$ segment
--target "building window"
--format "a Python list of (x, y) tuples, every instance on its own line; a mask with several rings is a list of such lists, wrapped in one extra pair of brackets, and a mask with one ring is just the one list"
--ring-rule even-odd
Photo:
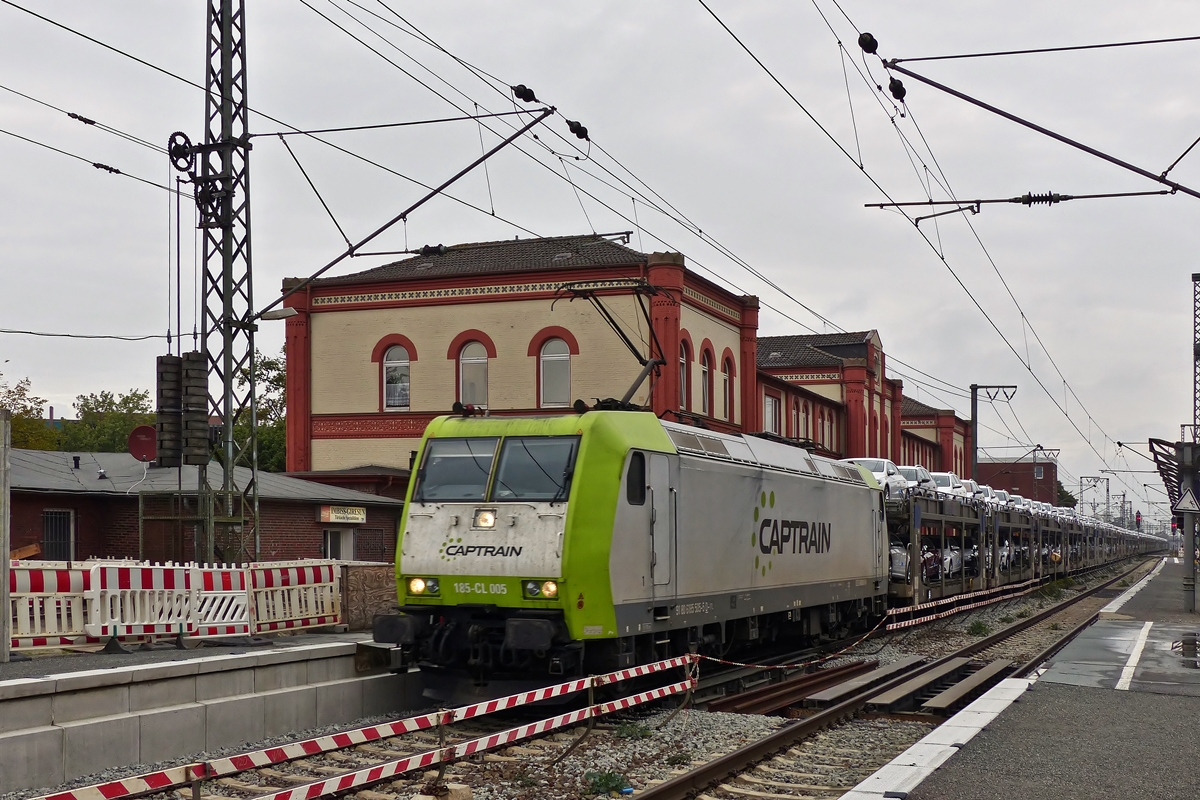
[(701, 383), (702, 403), (701, 412), (706, 415), (712, 415), (712, 380), (711, 357), (708, 351), (703, 351), (701, 358)]
[(685, 410), (689, 407), (688, 398), (690, 386), (690, 368), (688, 348), (686, 342), (680, 342), (679, 370), (679, 410)]
[(727, 359), (725, 359), (722, 368), (722, 375), (723, 417), (728, 421), (732, 421), (734, 405), (732, 373), (732, 363)]
[(799, 422), (800, 418), (799, 411), (799, 404), (797, 401), (793, 401), (792, 405), (791, 424), (791, 438), (802, 438), (799, 429)]
[(1035, 480), (1042, 480), (1044, 475), (1043, 470), (1044, 469), (1042, 465), (1036, 465), (1034, 468), (1034, 476)]
[(408, 410), (410, 405), (410, 359), (408, 350), (404, 346), (396, 345), (391, 347), (386, 351), (383, 363), (385, 410)]
[(540, 356), (541, 407), (567, 407), (570, 403), (570, 388), (571, 370), (569, 345), (562, 339), (554, 338), (545, 342), (541, 349)]
[(488, 405), (488, 357), (486, 348), (479, 342), (474, 341), (466, 344), (460, 352), (459, 363), (460, 372), (459, 399), (463, 404), (485, 409)]
[(73, 510), (43, 510), (43, 535), (41, 556), (44, 560), (57, 561), (74, 561), (74, 541)]
[(323, 531), (323, 541), (322, 554), (324, 558), (342, 560), (355, 560), (355, 530), (328, 529)]
[(798, 438), (809, 439), (809, 406), (806, 400), (802, 407), (802, 430)]
[(780, 431), (780, 400), (768, 394), (764, 396), (764, 417), (763, 421), (764, 429), (767, 432), (778, 435)]

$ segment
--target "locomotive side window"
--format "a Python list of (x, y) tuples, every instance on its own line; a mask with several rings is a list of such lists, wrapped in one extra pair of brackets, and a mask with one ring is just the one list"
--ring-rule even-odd
[(498, 438), (466, 438), (462, 439), (436, 439), (430, 440), (419, 478), (420, 482), (415, 496), (418, 502), (463, 501), (482, 501), (485, 497)]
[(579, 437), (539, 437), (508, 437), (504, 440), (491, 499), (498, 501), (565, 501), (568, 497)]
[(646, 476), (645, 455), (640, 452), (634, 452), (631, 457), (627, 475), (627, 502), (631, 505), (644, 505), (646, 500)]

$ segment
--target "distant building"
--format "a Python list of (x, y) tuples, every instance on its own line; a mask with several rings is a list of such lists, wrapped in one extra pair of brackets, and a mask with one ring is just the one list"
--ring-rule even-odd
[[(155, 561), (192, 561), (195, 552), (191, 521), (176, 522), (168, 516), (195, 516), (196, 467), (162, 468), (145, 465), (126, 453), (78, 453), (16, 449), (12, 451), (10, 477), (12, 492), (11, 547), (15, 552), (36, 545), (40, 551), (36, 558), (59, 561), (73, 561), (96, 557), (138, 558)], [(261, 560), (282, 560), (325, 557), (389, 562), (393, 560), (401, 500), (269, 473), (259, 473)], [(209, 465), (209, 479), (218, 486), (222, 481), (220, 465)], [(172, 506), (182, 478), (182, 514), (175, 513)], [(249, 471), (238, 467), (238, 484), (248, 484)], [(218, 561), (234, 558), (230, 553), (218, 553)]]
[(987, 457), (980, 456), (978, 466), (980, 482), (1024, 497), (1031, 500), (1058, 505), (1058, 467), (1056, 459), (1043, 450), (1011, 459)]

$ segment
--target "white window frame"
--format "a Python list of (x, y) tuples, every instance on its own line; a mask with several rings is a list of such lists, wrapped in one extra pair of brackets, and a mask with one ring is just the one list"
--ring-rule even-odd
[[(539, 407), (546, 408), (562, 408), (570, 406), (571, 386), (571, 356), (569, 343), (558, 337), (552, 337), (544, 342), (539, 350)], [(566, 362), (567, 368), (567, 383), (566, 396), (562, 402), (553, 402), (547, 401), (545, 395), (547, 382), (545, 372), (546, 362)], [(566, 350), (564, 354), (546, 354), (546, 348), (555, 343), (561, 343)]]
[(724, 419), (729, 422), (733, 421), (734, 404), (733, 389), (733, 377), (731, 369), (731, 363), (729, 359), (722, 359), (722, 393), (724, 408)]
[(766, 432), (779, 435), (780, 420), (780, 409), (781, 399), (770, 394), (764, 394), (763, 407), (764, 425), (763, 430)]
[[(459, 376), (459, 402), (467, 403), (463, 396), (463, 390), (466, 383), (463, 372), (466, 365), (475, 365), (482, 364), (484, 373), (483, 387), (484, 399), (482, 403), (472, 403), (476, 408), (487, 409), (490, 391), (488, 369), (489, 358), (486, 345), (476, 340), (472, 340), (463, 344), (459, 352), (458, 362)], [(477, 345), (483, 349), (484, 356), (466, 356), (465, 351), (473, 345)]]
[(690, 371), (689, 366), (689, 350), (686, 342), (682, 340), (680, 344), (679, 361), (679, 380), (680, 384), (679, 397), (679, 410), (688, 410), (689, 406), (688, 403)]
[(706, 350), (701, 353), (701, 361), (700, 365), (701, 375), (701, 413), (705, 415), (712, 416), (712, 402), (710, 386), (710, 381), (712, 373), (710, 353)]
[[(323, 537), (322, 544), (322, 553), (326, 559), (349, 561), (355, 560), (356, 537), (357, 529), (353, 528), (325, 528), (322, 532)], [(338, 555), (331, 554), (330, 541), (335, 539), (338, 543)]]
[[(393, 412), (402, 412), (409, 411), (411, 407), (411, 393), (412, 389), (411, 372), (411, 356), (408, 352), (408, 348), (397, 344), (389, 347), (385, 353), (383, 363), (383, 372), (382, 376), (384, 397), (384, 411)], [(393, 406), (389, 404), (388, 391), (388, 367), (405, 367), (408, 371), (408, 404)], [(389, 360), (388, 356), (397, 348), (403, 350), (407, 356), (402, 360)]]

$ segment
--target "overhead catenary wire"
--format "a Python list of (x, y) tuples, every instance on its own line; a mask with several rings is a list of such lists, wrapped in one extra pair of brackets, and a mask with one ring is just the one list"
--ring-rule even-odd
[(965, 59), (1070, 52), (1139, 46), (1200, 41), (1200, 36), (1178, 37), (1082, 45), (1051, 47), (945, 55), (894, 59), (896, 63), (905, 62), (920, 62)]
[(165, 155), (168, 151), (163, 147), (131, 134), (74, 112), (69, 111), (7, 86), (0, 85), (0, 89), (14, 94), (62, 114), (85, 125), (90, 126)]
[(107, 334), (83, 334), (0, 328), (0, 334), (25, 335), (41, 337), (76, 339), (87, 340), (111, 340), (128, 341), (165, 340), (169, 338), (166, 334), (127, 335)]
[(175, 189), (126, 172), (101, 162), (97, 162), (79, 155), (5, 129), (0, 129), (0, 133), (57, 153), (90, 165), (94, 168), (105, 172), (134, 180), (150, 186), (164, 190), (170, 193), (175, 193)]

